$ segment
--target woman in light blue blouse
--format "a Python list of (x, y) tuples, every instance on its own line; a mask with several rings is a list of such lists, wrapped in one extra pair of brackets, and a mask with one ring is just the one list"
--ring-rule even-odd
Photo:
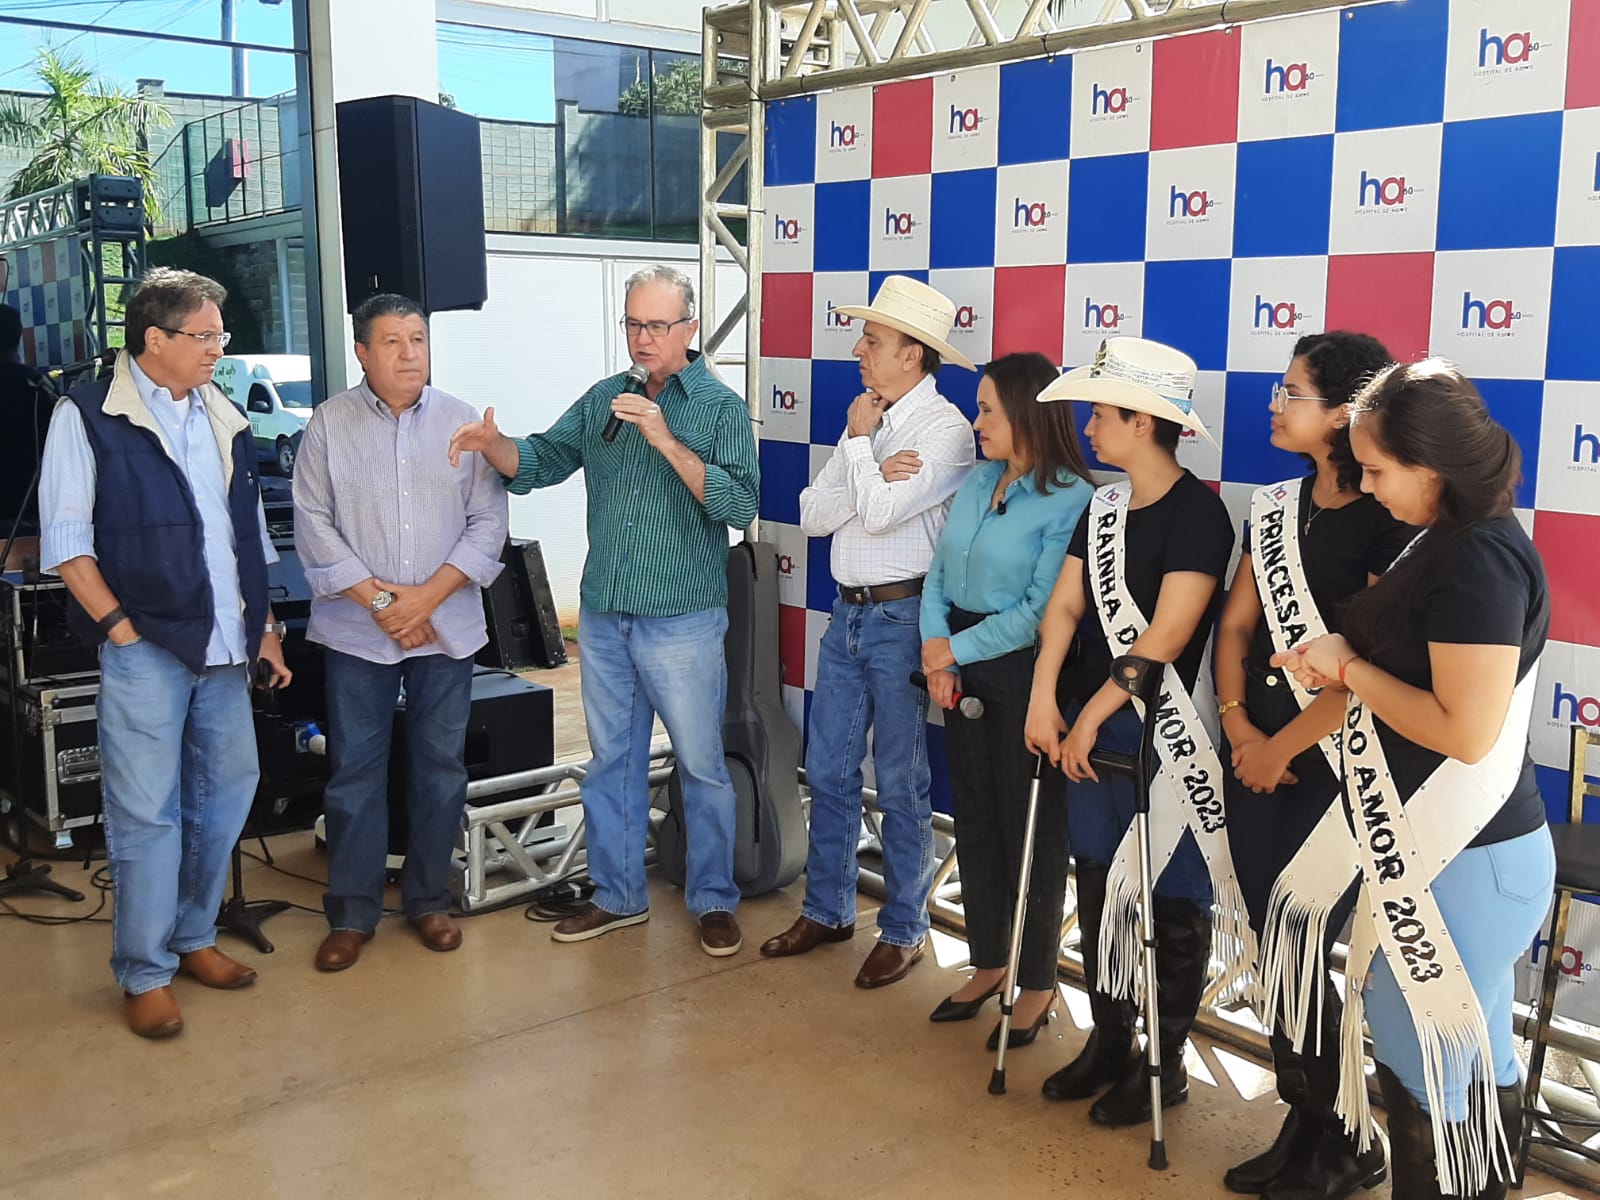
[[(966, 925), (974, 975), (929, 1016), (935, 1022), (970, 1020), (1003, 985), (1034, 759), (1023, 740), (1039, 621), (1093, 487), (1076, 435), (1071, 405), (1038, 404), (1035, 397), (1060, 374), (1041, 353), (1015, 353), (988, 363), (978, 389), (979, 416), (974, 424), (985, 458), (957, 492), (925, 583), (921, 609), (924, 668), (933, 700), (946, 710), (946, 738)], [(1019, 973), (1020, 991), (1008, 1045), (1031, 1044), (1054, 1010), (1056, 972), (1068, 861), (1063, 777), (1046, 771), (1042, 787)], [(983, 700), (983, 716), (970, 720), (956, 710), (957, 692)], [(998, 1025), (989, 1037), (990, 1050), (998, 1046)]]

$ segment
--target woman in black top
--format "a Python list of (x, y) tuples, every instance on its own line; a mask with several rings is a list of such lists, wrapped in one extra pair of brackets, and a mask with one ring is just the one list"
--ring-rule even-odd
[[(1253, 557), (1250, 525), (1216, 638), (1215, 680), (1232, 779), (1226, 780), (1230, 846), (1253, 930), (1263, 938), (1271, 888), (1340, 792), (1340, 781), (1312, 731), (1318, 714), (1304, 714), (1283, 670), (1270, 666), (1275, 647), (1264, 600), (1271, 602), (1273, 621), (1284, 604), (1284, 627), (1296, 630), (1313, 611), (1328, 630), (1339, 631), (1348, 599), (1375, 581), (1416, 533), (1360, 490), (1361, 469), (1351, 453), (1345, 408), (1360, 386), (1393, 360), (1382, 343), (1364, 334), (1331, 331), (1300, 338), (1282, 382), (1274, 387), (1270, 407), (1272, 445), (1305, 457), (1312, 474), (1263, 488), (1251, 507), (1268, 519), (1268, 558)], [(1282, 1129), (1269, 1150), (1231, 1169), (1224, 1179), (1228, 1189), (1281, 1200), (1311, 1195), (1333, 1200), (1380, 1181), (1385, 1172), (1381, 1146), (1360, 1154), (1333, 1110), (1339, 1079), (1338, 1034), (1342, 1005), (1324, 987), (1308, 1022), (1314, 1029), (1298, 1052), (1282, 1020), (1275, 1021), (1271, 1041), (1278, 1091), (1288, 1108)], [(1272, 569), (1287, 550), (1299, 552), (1305, 594), (1297, 594), (1287, 572)], [(1323, 954), (1348, 916), (1348, 903), (1332, 911), (1324, 931)]]
[[(1491, 418), (1473, 386), (1448, 364), (1433, 360), (1384, 370), (1352, 405), (1351, 446), (1364, 471), (1363, 486), (1399, 520), (1425, 529), (1376, 585), (1351, 600), (1343, 634), (1327, 634), (1273, 658), (1306, 686), (1347, 692), (1341, 742), (1349, 823), (1343, 831), (1363, 887), (1351, 944), (1347, 1021), (1353, 1028), (1365, 1009), (1388, 1113), (1394, 1194), (1412, 1200), (1444, 1196), (1505, 1197), (1508, 1166), (1498, 1151), (1497, 1116), (1512, 1143), (1520, 1133), (1518, 1073), (1512, 1033), (1513, 965), (1540, 927), (1554, 883), (1554, 855), (1526, 747), (1537, 664), (1549, 631), (1549, 599), (1541, 559), (1511, 508), (1521, 460), (1516, 442)], [(1288, 892), (1325, 895), (1337, 887), (1339, 852), (1332, 842), (1322, 864), (1284, 873)], [(1363, 1120), (1366, 1094), (1354, 1055), (1346, 1057), (1341, 1105), (1353, 1121)]]

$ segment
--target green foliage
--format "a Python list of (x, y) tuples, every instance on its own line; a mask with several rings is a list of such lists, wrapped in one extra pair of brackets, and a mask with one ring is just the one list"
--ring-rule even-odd
[(150, 240), (145, 248), (149, 266), (165, 266), (195, 271), (221, 283), (230, 292), (221, 309), (225, 327), (234, 335), (228, 351), (235, 354), (263, 353), (265, 344), (263, 332), (240, 288), (240, 283), (228, 260), (196, 233), (190, 232), (178, 236)]
[[(698, 114), (701, 109), (701, 61), (692, 57), (675, 60), (667, 72), (653, 76), (655, 112), (659, 114)], [(618, 110), (627, 115), (646, 116), (650, 111), (652, 79), (641, 79), (624, 90), (619, 97)]]
[(56, 187), (94, 173), (133, 176), (143, 183), (147, 219), (154, 222), (160, 214), (153, 167), (146, 143), (147, 132), (172, 121), (165, 107), (140, 95), (130, 95), (96, 77), (80, 58), (48, 47), (41, 48), (33, 71), (47, 94), (43, 102), (15, 95), (0, 101), (0, 143), (32, 152), (32, 157), (10, 185), (9, 199)]

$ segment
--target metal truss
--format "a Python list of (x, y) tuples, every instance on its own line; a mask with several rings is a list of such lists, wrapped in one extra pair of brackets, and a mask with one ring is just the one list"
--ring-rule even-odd
[(77, 203), (78, 184), (74, 182), (11, 200), (0, 202), (0, 251), (54, 239), (63, 233), (75, 231), (82, 225)]

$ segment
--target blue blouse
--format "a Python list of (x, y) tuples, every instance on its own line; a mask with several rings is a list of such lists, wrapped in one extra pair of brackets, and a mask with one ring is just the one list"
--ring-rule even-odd
[[(1034, 644), (1046, 602), (1061, 570), (1073, 531), (1092, 497), (1092, 486), (1077, 477), (1040, 495), (1031, 473), (1012, 483), (1006, 490), (1004, 515), (989, 506), (1006, 464), (1002, 461), (980, 462), (957, 491), (925, 582), (919, 618), (922, 639), (949, 638), (957, 664), (985, 661)], [(975, 626), (952, 636), (948, 619), (950, 605), (975, 613), (992, 613)]]

